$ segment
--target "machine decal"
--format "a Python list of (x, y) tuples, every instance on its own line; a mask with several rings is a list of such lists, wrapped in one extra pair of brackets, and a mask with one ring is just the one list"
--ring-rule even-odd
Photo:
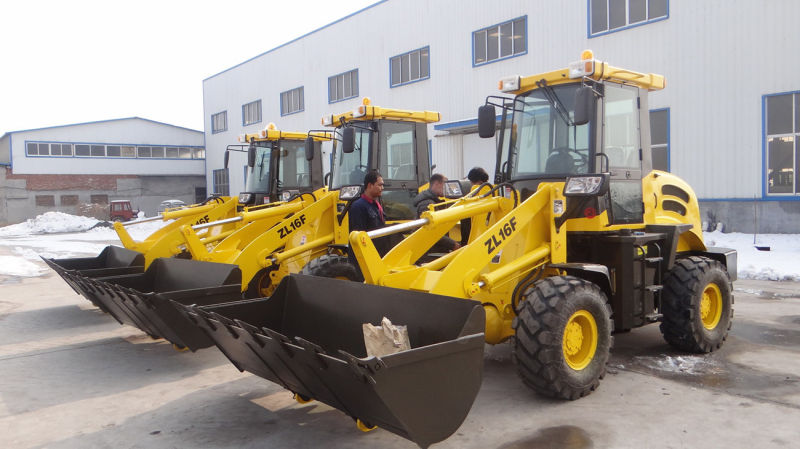
[(487, 248), (487, 254), (492, 254), (499, 246), (504, 240), (510, 237), (512, 233), (516, 230), (516, 217), (512, 217), (509, 221), (504, 224), (499, 230), (497, 236), (493, 236), (489, 239), (484, 242), (484, 244)]
[(290, 222), (290, 224), (278, 230), (279, 232), (279, 238), (284, 239), (289, 235), (295, 230), (300, 228), (306, 221), (306, 217), (304, 213), (298, 217)]

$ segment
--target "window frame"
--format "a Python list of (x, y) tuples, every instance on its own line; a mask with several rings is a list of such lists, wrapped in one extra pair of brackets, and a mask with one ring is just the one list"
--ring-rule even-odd
[[(261, 99), (259, 99), (242, 105), (242, 126), (249, 126), (255, 124), (261, 123), (263, 118), (263, 112), (262, 108)], [(246, 113), (247, 107), (257, 105), (257, 120), (252, 121), (248, 122), (246, 119), (247, 115)]]
[[(328, 77), (327, 85), (328, 95), (328, 104), (335, 103), (358, 97), (359, 93), (359, 70), (360, 69), (356, 68), (351, 70), (339, 73)], [(339, 99), (332, 99), (330, 85), (331, 87), (331, 80), (335, 78), (342, 77), (347, 74), (351, 75), (351, 96), (338, 98)], [(355, 86), (353, 86), (352, 79), (354, 73), (356, 77), (356, 81)]]
[[(800, 183), (798, 179), (798, 169), (800, 169), (800, 124), (798, 118), (798, 114), (800, 114), (800, 90), (762, 95), (762, 166), (761, 170), (762, 184), (762, 199), (767, 200), (794, 201), (800, 201)], [(783, 193), (779, 192), (775, 193), (769, 193), (769, 139), (772, 137), (792, 137), (794, 140), (793, 169), (793, 192)], [(792, 95), (792, 117), (791, 122), (793, 130), (788, 133), (781, 133), (769, 134), (768, 99), (772, 97), (784, 96), (785, 95)]]
[(671, 112), (670, 107), (664, 107), (662, 108), (650, 109), (648, 112), (648, 119), (650, 119), (651, 128), (650, 132), (651, 136), (651, 140), (650, 144), (651, 150), (651, 166), (653, 162), (653, 149), (652, 134), (653, 136), (652, 127), (652, 121), (650, 115), (655, 112), (666, 112), (666, 144), (655, 144), (660, 147), (665, 147), (667, 152), (667, 172), (671, 172), (671, 138), (670, 134), (671, 122)]
[[(228, 131), (227, 110), (225, 110), (217, 113), (211, 114), (211, 128), (212, 134), (216, 134)], [(215, 118), (220, 116), (224, 116), (224, 127), (220, 129), (215, 127)]]
[[(300, 113), (304, 111), (304, 85), (281, 92), (279, 95), (280, 113), (281, 116), (285, 116)], [(288, 95), (294, 92), (298, 92), (298, 103), (299, 109), (290, 111), (285, 111), (283, 101), (284, 95)], [(289, 101), (287, 101), (287, 106), (291, 106)]]
[[(224, 196), (230, 196), (230, 177), (229, 168), (222, 168), (220, 169), (212, 169), (212, 182), (213, 194), (216, 194)], [(225, 173), (225, 183), (218, 183), (217, 174), (220, 173)], [(218, 191), (218, 186), (225, 186), (225, 191), (223, 192)]]
[[(476, 30), (470, 33), (470, 43), (472, 52), (471, 59), (472, 67), (474, 68), (497, 62), (522, 56), (527, 54), (529, 49), (528, 30), (528, 15), (523, 15)], [(507, 56), (500, 56), (502, 46), (502, 42), (498, 38), (498, 57), (490, 60), (488, 58), (488, 46), (486, 54), (487, 60), (483, 62), (476, 63), (475, 34), (482, 32), (487, 32), (493, 28), (499, 28), (504, 25), (508, 24), (512, 24), (512, 37), (513, 35), (513, 23), (521, 19), (524, 19), (524, 27), (522, 35), (523, 35), (525, 43), (525, 50), (515, 54), (513, 48), (511, 54)]]
[[(185, 160), (205, 160), (205, 147), (201, 146), (195, 146), (160, 144), (140, 144), (118, 143), (76, 142), (40, 141), (35, 140), (27, 141), (24, 142), (25, 157), (36, 158), (53, 158), (110, 159), (114, 160), (125, 159), (141, 159), (150, 160), (154, 159)], [(139, 148), (148, 148), (152, 151), (153, 148), (159, 148), (164, 149), (165, 155), (157, 157), (149, 156), (139, 156)], [(29, 149), (29, 145), (33, 145), (37, 146), (37, 154), (39, 145), (48, 145), (48, 154), (44, 155), (36, 154), (30, 154)], [(178, 149), (178, 157), (166, 157), (166, 150), (167, 148), (173, 148)], [(103, 147), (103, 156), (96, 155), (92, 155), (93, 147)], [(183, 158), (179, 156), (181, 149), (189, 149), (190, 158)], [(88, 154), (82, 155), (76, 154), (78, 146), (84, 147), (88, 150)], [(60, 149), (61, 154), (52, 154), (52, 145), (58, 145)], [(113, 155), (109, 155), (108, 151), (109, 147), (115, 148), (114, 152), (119, 152), (119, 156)], [(69, 146), (70, 154), (63, 154), (63, 150), (64, 146)], [(132, 149), (133, 156), (126, 156), (122, 154)], [(203, 157), (194, 157), (200, 153)]]
[[(431, 78), (431, 68), (430, 45), (426, 45), (406, 52), (395, 55), (389, 58), (389, 88), (395, 88), (423, 81)], [(427, 50), (428, 60), (428, 71), (427, 76), (417, 78), (412, 80), (409, 73), (409, 80), (404, 82), (394, 83), (392, 81), (392, 61), (397, 58), (401, 58), (402, 61), (402, 57), (407, 55), (409, 56), (416, 52), (420, 53), (419, 62), (419, 72), (422, 73), (421, 69), (422, 67), (422, 50)], [(401, 63), (401, 71), (402, 69), (402, 62)], [(401, 78), (402, 80), (402, 73)]]
[[(592, 0), (587, 0), (587, 38), (591, 39), (613, 33), (669, 19), (670, 13), (670, 0), (666, 0), (666, 14), (653, 19), (645, 18), (645, 20), (634, 23), (633, 24), (629, 23), (630, 0), (625, 0), (626, 4), (626, 25), (617, 28), (609, 29), (608, 25), (609, 19), (609, 0), (605, 0), (606, 4), (606, 29), (593, 34), (592, 31)], [(648, 16), (647, 11), (649, 8), (649, 0), (644, 0), (647, 7), (645, 11), (645, 16)]]

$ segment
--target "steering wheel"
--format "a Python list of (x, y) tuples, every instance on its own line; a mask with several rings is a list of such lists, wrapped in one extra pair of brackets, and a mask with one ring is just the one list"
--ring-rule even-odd
[[(558, 147), (555, 147), (546, 160), (545, 168), (545, 172), (550, 173), (574, 173), (578, 172), (578, 168), (585, 166), (588, 161), (588, 157), (577, 151), (566, 146), (562, 146)], [(577, 159), (573, 156), (578, 155)]]

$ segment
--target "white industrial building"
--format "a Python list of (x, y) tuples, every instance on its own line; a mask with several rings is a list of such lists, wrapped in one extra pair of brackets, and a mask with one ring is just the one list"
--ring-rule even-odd
[(50, 210), (79, 214), (81, 205), (94, 204), (106, 205), (112, 200), (129, 200), (133, 206), (152, 216), (161, 201), (174, 198), (190, 203), (206, 197), (204, 136), (202, 132), (136, 117), (9, 132), (0, 137), (0, 222), (19, 222)]
[(205, 143), (209, 153), (206, 171), (209, 189), (235, 192), (244, 188), (244, 162), (233, 159), (228, 172), (222, 170), (224, 148), (242, 134), (255, 132), (271, 121), (286, 130), (318, 129), (321, 115), (351, 110), (367, 95), (379, 106), (440, 111), (443, 121), (428, 126), (434, 170), (450, 177), (463, 177), (472, 166), (479, 165), (494, 173), (494, 141), (478, 139), (476, 128), (477, 109), (488, 95), (497, 95), (497, 79), (512, 74), (529, 75), (565, 67), (588, 48), (599, 59), (631, 70), (664, 74), (668, 88), (649, 95), (655, 164), (684, 178), (694, 187), (706, 215), (724, 223), (728, 230), (769, 232), (800, 232), (800, 185), (795, 174), (800, 160), (800, 67), (797, 19), (800, 15), (800, 1), (702, 0), (575, 0), (560, 2), (537, 0), (507, 0), (490, 2), (478, 0), (386, 0), (373, 5), (204, 80)]

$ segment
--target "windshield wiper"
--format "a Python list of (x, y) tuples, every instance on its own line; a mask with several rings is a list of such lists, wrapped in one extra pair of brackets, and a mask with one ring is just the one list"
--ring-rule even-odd
[(545, 97), (566, 124), (570, 127), (575, 126), (573, 121), (570, 119), (569, 114), (565, 107), (554, 91), (552, 87), (547, 84), (546, 80), (543, 79), (535, 83), (541, 89)]

